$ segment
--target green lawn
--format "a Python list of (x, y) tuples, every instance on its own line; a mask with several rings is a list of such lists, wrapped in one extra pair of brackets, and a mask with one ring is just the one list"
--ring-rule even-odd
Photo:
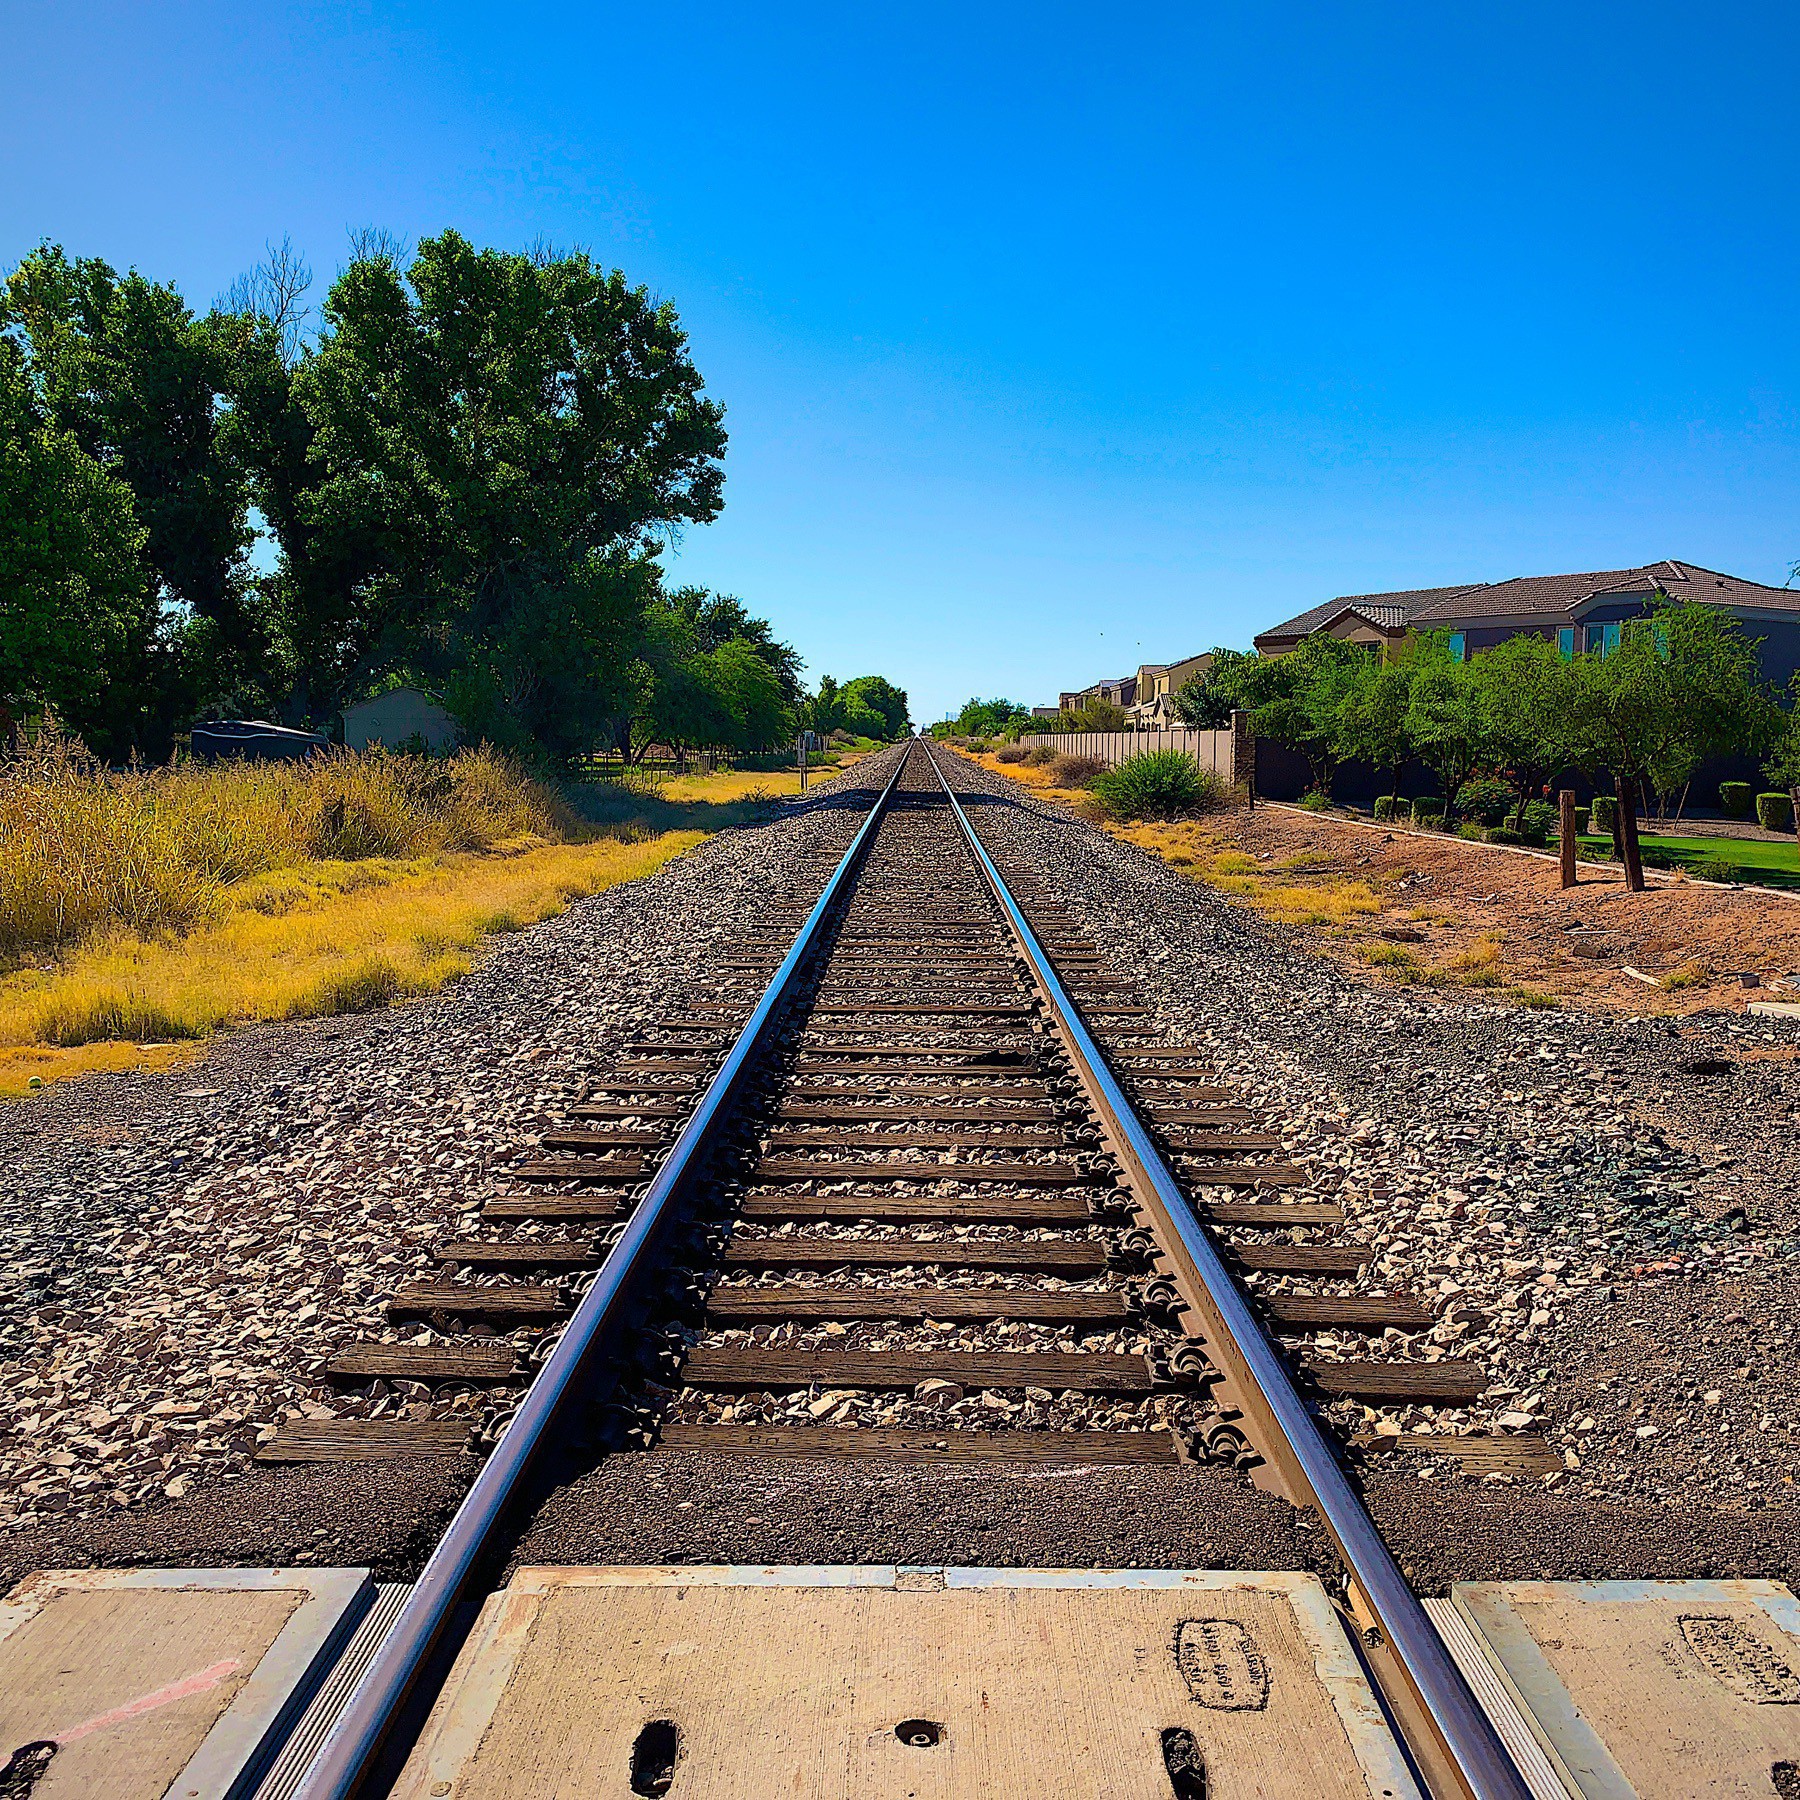
[[(1740, 872), (1727, 878), (1780, 887), (1800, 887), (1800, 843), (1721, 837), (1693, 837), (1640, 834), (1640, 842), (1647, 866), (1687, 869), (1696, 873), (1700, 864), (1708, 870), (1725, 864)], [(1611, 852), (1611, 836), (1582, 836), (1582, 853), (1603, 861)]]

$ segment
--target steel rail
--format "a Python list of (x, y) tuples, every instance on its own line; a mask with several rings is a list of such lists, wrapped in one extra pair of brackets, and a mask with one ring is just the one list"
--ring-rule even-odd
[(904, 749), (865, 819), (761, 997), (677, 1138), (507, 1427), (423, 1568), (411, 1594), (295, 1792), (297, 1800), (350, 1800), (377, 1762), (480, 1557), (589, 1354), (619, 1320), (688, 1168), (704, 1145), (773, 1023), (824, 921), (862, 861), (908, 759)]
[(1193, 1296), (1215, 1340), (1208, 1349), (1227, 1375), (1237, 1378), (1246, 1410), (1257, 1415), (1266, 1440), (1258, 1445), (1293, 1483), (1296, 1501), (1314, 1507), (1340, 1554), (1365, 1616), (1365, 1648), (1422, 1771), (1439, 1800), (1532, 1800), (1529, 1788), (1411, 1589), (1270, 1340), (1195, 1214), (969, 819), (931, 748), (919, 740), (995, 900), (1006, 914), (1091, 1099), (1097, 1106), (1140, 1196), (1151, 1199), (1167, 1234), (1164, 1241), (1187, 1261), (1201, 1292)]

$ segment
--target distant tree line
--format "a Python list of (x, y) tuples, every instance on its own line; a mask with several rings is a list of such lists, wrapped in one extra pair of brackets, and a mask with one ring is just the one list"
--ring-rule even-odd
[[(416, 679), (438, 693), (470, 734), (559, 766), (609, 746), (634, 755), (649, 741), (757, 750), (785, 740), (809, 706), (797, 654), (735, 598), (668, 584), (657, 556), (683, 527), (713, 520), (722, 506), (723, 408), (705, 394), (674, 309), (578, 252), (480, 250), (450, 231), (409, 250), (383, 233), (361, 233), (314, 319), (304, 301), (312, 277), (286, 244), (203, 314), (170, 285), (44, 244), (13, 269), (0, 296), (0, 734), (48, 707), (106, 758), (165, 757), (183, 724), (206, 713), (265, 713), (295, 726), (319, 726), (384, 683)], [(893, 735), (905, 727), (905, 696), (872, 676), (898, 713), (852, 682), (825, 703)]]
[(1461, 795), (1478, 779), (1503, 781), (1513, 796), (1515, 819), (1565, 770), (1576, 769), (1597, 787), (1609, 781), (1617, 798), (1613, 831), (1632, 886), (1643, 886), (1636, 831), (1638, 794), (1653, 792), (1664, 802), (1683, 792), (1703, 760), (1728, 753), (1768, 754), (1768, 773), (1788, 787), (1800, 781), (1800, 730), (1759, 676), (1755, 641), (1727, 613), (1693, 602), (1660, 601), (1643, 620), (1628, 624), (1615, 649), (1566, 658), (1555, 645), (1534, 635), (1518, 635), (1463, 661), (1452, 656), (1448, 633), (1425, 633), (1385, 661), (1370, 649), (1317, 633), (1280, 658), (1216, 649), (1208, 670), (1174, 695), (1175, 714), (1188, 726), (1220, 728), (1236, 708), (1250, 711), (1257, 734), (1293, 749), (1308, 762), (1315, 790), (1328, 796), (1339, 764), (1358, 760), (1386, 772), (1396, 792), (1403, 764), (1415, 757), (1434, 775), (1452, 818)]

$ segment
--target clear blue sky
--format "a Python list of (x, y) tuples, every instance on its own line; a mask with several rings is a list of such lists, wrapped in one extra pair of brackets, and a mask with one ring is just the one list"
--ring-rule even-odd
[(352, 225), (378, 222), (413, 238), (452, 224), (481, 243), (580, 242), (678, 304), (731, 433), (724, 517), (683, 545), (676, 573), (740, 594), (803, 648), (814, 674), (890, 673), (926, 719), (977, 690), (1031, 701), (1129, 666), (1231, 642), (1331, 594), (1684, 558), (1778, 584), (1800, 552), (1795, 79), (1800, 18), (1790, 5), (1282, 5), (763, 7), (489, 4), (17, 5), (3, 6), (8, 121), (0, 135), (0, 263), (46, 237), (174, 281), (203, 304), (285, 232), (328, 277)]

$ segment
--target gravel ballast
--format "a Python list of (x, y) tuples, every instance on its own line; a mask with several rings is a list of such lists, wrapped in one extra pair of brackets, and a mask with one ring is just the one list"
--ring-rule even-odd
[[(970, 812), (983, 836), (1032, 864), (1183, 1041), (1198, 1042), (1314, 1174), (1305, 1194), (1343, 1202), (1347, 1234), (1379, 1248), (1362, 1285), (1436, 1297), (1446, 1317), (1431, 1335), (1448, 1351), (1480, 1358), (1497, 1377), (1474, 1424), (1544, 1432), (1565, 1453), (1563, 1495), (1748, 1511), (1793, 1500), (1800, 1471), (1800, 1361), (1794, 1353), (1800, 1246), (1793, 1118), (1800, 1110), (1796, 1028), (1784, 1021), (1701, 1016), (1677, 1022), (1530, 1010), (1366, 984), (1177, 870), (989, 770), (959, 758), (958, 783), (980, 793)], [(1410, 1432), (1447, 1429), (1443, 1417), (1419, 1409), (1378, 1422)]]
[[(1797, 1575), (1800, 1390), (1793, 1354), (1799, 1208), (1787, 1179), (1800, 1083), (1787, 1024), (1691, 1018), (1678, 1024), (1535, 1012), (1365, 985), (1172, 868), (964, 760), (957, 778), (988, 841), (1031, 862), (1179, 1041), (1197, 1042), (1313, 1174), (1306, 1196), (1338, 1198), (1379, 1255), (1362, 1285), (1442, 1301), (1437, 1351), (1481, 1358), (1501, 1384), (1475, 1413), (1350, 1416), (1348, 1426), (1542, 1431), (1566, 1456), (1551, 1485), (1378, 1457), (1367, 1476), (1375, 1511), (1423, 1584), (1506, 1573)], [(388, 1330), (381, 1304), (400, 1282), (431, 1272), (429, 1245), (466, 1226), (545, 1123), (703, 971), (709, 949), (794, 878), (797, 858), (845, 843), (856, 821), (831, 789), (757, 828), (720, 834), (677, 862), (496, 945), (473, 973), (439, 995), (368, 1016), (241, 1032), (171, 1075), (87, 1078), (0, 1114), (10, 1204), (0, 1234), (0, 1517), (8, 1572), (63, 1563), (306, 1560), (413, 1568), (475, 1467), (471, 1458), (290, 1470), (253, 1468), (253, 1450), (285, 1417), (369, 1411), (317, 1381), (322, 1359), (343, 1340)], [(520, 1560), (837, 1560), (1322, 1567), (1318, 1534), (1240, 1477), (1220, 1469), (1131, 1468), (1045, 1473), (655, 1454), (617, 1456), (551, 1497), (526, 1528)], [(1345, 1336), (1342, 1355), (1409, 1354), (1418, 1347)]]
[[(86, 1078), (0, 1112), (9, 1204), (0, 1223), (0, 1526), (18, 1527), (185, 1496), (196, 1484), (238, 1481), (283, 1419), (431, 1409), (397, 1395), (373, 1403), (333, 1393), (317, 1376), (329, 1352), (354, 1337), (397, 1334), (382, 1305), (402, 1281), (436, 1272), (428, 1247), (472, 1221), (551, 1116), (611, 1064), (622, 1041), (655, 1022), (704, 975), (711, 947), (775, 897), (820, 885), (804, 858), (842, 849), (870, 799), (853, 774), (759, 827), (723, 832), (650, 876), (573, 903), (561, 916), (492, 943), (476, 970), (435, 996), (367, 1015), (244, 1031), (216, 1042), (200, 1061), (170, 1074)], [(479, 1428), (491, 1403), (470, 1394), (462, 1402)]]

